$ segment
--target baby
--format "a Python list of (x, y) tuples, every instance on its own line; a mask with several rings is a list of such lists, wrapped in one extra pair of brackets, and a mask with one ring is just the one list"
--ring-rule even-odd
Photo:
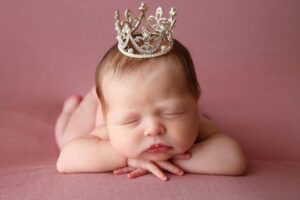
[[(130, 48), (122, 49), (119, 37), (119, 44), (115, 44), (104, 56), (96, 71), (95, 85), (83, 99), (77, 95), (72, 96), (65, 101), (63, 109), (56, 123), (55, 135), (58, 146), (61, 150), (57, 163), (57, 170), (62, 173), (91, 172), (106, 172), (111, 171), (115, 174), (121, 174), (128, 173), (128, 178), (134, 178), (150, 172), (163, 181), (168, 179), (163, 170), (182, 176), (184, 172), (194, 173), (224, 175), (242, 175), (246, 169), (246, 163), (244, 155), (238, 143), (231, 138), (221, 133), (220, 129), (212, 122), (203, 116), (199, 110), (197, 102), (200, 96), (200, 89), (191, 57), (187, 49), (174, 38), (170, 44), (166, 43), (156, 56), (148, 57), (137, 57), (138, 50)], [(147, 10), (143, 5), (139, 8), (143, 13)], [(155, 55), (154, 51), (149, 54)]]

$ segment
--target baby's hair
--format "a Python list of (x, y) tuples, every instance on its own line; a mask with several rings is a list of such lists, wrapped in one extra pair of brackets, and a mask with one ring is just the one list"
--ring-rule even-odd
[(192, 96), (197, 100), (199, 99), (201, 90), (198, 82), (193, 62), (189, 52), (180, 42), (173, 38), (174, 45), (170, 52), (162, 56), (151, 58), (135, 58), (129, 57), (121, 53), (118, 48), (117, 43), (112, 46), (106, 53), (100, 62), (96, 70), (95, 77), (96, 92), (98, 97), (100, 100), (104, 117), (106, 114), (106, 105), (101, 86), (103, 78), (105, 73), (112, 71), (114, 74), (123, 75), (129, 72), (136, 70), (137, 67), (140, 67), (140, 64), (164, 57), (169, 57), (177, 59), (180, 63), (186, 79), (188, 88)]

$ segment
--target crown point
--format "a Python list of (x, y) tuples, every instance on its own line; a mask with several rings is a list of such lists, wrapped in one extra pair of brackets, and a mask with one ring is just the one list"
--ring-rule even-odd
[(118, 9), (116, 12), (115, 10), (115, 20), (119, 20), (119, 15), (120, 17)]
[(169, 13), (171, 16), (175, 16), (177, 13), (176, 8), (174, 7), (172, 7)]
[(147, 11), (148, 9), (147, 5), (143, 2), (142, 2), (140, 7), (139, 8), (140, 11)]

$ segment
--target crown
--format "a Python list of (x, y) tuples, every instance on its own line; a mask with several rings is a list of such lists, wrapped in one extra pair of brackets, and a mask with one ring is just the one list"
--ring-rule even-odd
[[(147, 18), (145, 14), (148, 9), (147, 5), (145, 3), (141, 3), (139, 9), (141, 13), (139, 17), (132, 17), (132, 12), (128, 9), (126, 9), (125, 14), (125, 20), (123, 21), (120, 20), (120, 15), (118, 9), (115, 13), (115, 20), (116, 18), (115, 28), (118, 33), (117, 37), (118, 43), (118, 48), (121, 52), (127, 56), (137, 58), (148, 58), (160, 56), (165, 54), (171, 50), (173, 46), (173, 28), (176, 21), (177, 20), (173, 18), (176, 14), (176, 10), (173, 6), (169, 12), (170, 16), (169, 19), (163, 18), (163, 11), (161, 7), (158, 7), (156, 11), (156, 16), (151, 15)], [(142, 31), (140, 32), (137, 31), (143, 18), (146, 22), (146, 27), (142, 27)]]

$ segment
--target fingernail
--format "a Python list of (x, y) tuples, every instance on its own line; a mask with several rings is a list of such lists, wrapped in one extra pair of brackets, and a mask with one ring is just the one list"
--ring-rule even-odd
[(165, 175), (163, 178), (163, 181), (167, 181), (168, 179)]
[(181, 176), (185, 173), (181, 170), (180, 171), (179, 170), (177, 174)]
[(189, 159), (191, 156), (191, 154), (185, 154), (184, 159)]

